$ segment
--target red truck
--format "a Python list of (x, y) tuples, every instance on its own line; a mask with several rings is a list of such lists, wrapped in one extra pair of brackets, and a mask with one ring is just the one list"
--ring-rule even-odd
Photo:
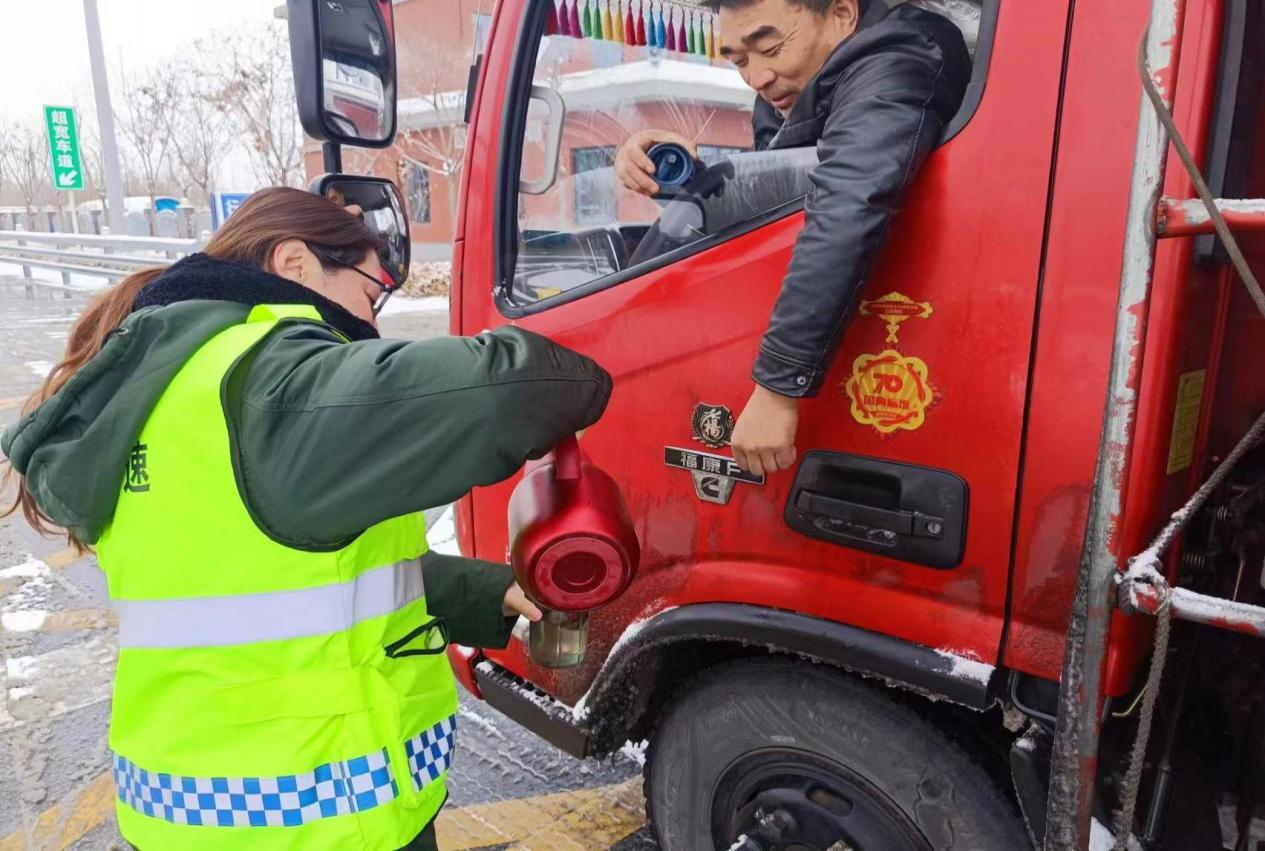
[[(571, 754), (596, 757), (647, 739), (646, 802), (653, 833), (663, 849), (1076, 849), (1112, 847), (1108, 824), (1145, 849), (1258, 849), (1265, 836), (1265, 574), (1265, 460), (1257, 450), (1265, 409), (1265, 298), (1240, 279), (1265, 270), (1265, 202), (1265, 176), (1265, 4), (1259, 0), (913, 0), (960, 23), (975, 61), (970, 92), (896, 220), (822, 393), (802, 406), (797, 469), (761, 478), (740, 471), (725, 447), (734, 417), (752, 389), (748, 374), (800, 227), (814, 150), (751, 151), (751, 93), (717, 53), (715, 24), (699, 3), (676, 0), (499, 0), (468, 91), (465, 168), (455, 228), (450, 330), (463, 335), (513, 322), (590, 355), (612, 372), (615, 390), (606, 416), (581, 439), (585, 456), (617, 481), (641, 550), (635, 578), (623, 593), (590, 615), (579, 664), (556, 668), (533, 659), (524, 634), (502, 653), (450, 648), (456, 675), (470, 691)], [(697, 141), (704, 166), (692, 184), (652, 201), (616, 190), (612, 153), (633, 131), (672, 128)], [(517, 480), (474, 491), (454, 507), (460, 548), (465, 555), (502, 561), (513, 546), (505, 518)], [(325, 141), (327, 171), (339, 171), (339, 144), (390, 145), (389, 128), (372, 139), (320, 120), (319, 37), (292, 43), (306, 129)], [(365, 7), (390, 34), (389, 0), (343, 0), (318, 6)], [(393, 76), (374, 95), (394, 121)], [(1168, 145), (1174, 129), (1191, 151), (1185, 161)], [(1208, 234), (1225, 226), (1237, 236), (1230, 246)]]

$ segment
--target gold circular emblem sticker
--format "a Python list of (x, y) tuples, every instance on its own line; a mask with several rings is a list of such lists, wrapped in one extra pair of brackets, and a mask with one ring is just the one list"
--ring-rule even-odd
[(926, 410), (933, 402), (934, 392), (929, 377), (927, 365), (920, 358), (907, 356), (893, 349), (887, 349), (877, 354), (862, 354), (854, 360), (852, 374), (846, 384), (845, 390), (851, 402), (851, 413), (855, 420), (864, 425), (870, 425), (884, 435), (900, 430), (916, 430), (924, 424)]

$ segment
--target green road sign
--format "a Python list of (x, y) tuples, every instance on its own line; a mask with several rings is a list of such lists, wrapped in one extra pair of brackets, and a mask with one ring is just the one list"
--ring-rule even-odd
[(44, 108), (52, 161), (53, 189), (65, 191), (75, 191), (84, 189), (84, 180), (77, 136), (77, 130), (74, 111), (72, 107), (46, 106)]

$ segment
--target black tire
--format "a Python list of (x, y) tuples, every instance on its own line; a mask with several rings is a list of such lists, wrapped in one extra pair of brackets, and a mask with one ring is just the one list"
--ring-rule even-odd
[[(752, 806), (743, 807), (739, 798), (754, 790), (763, 802), (801, 781), (787, 765), (802, 765), (814, 784), (824, 767), (829, 773), (827, 798), (838, 818), (861, 820), (844, 828), (848, 846), (858, 851), (1022, 851), (1033, 848), (1015, 807), (984, 771), (933, 725), (880, 691), (826, 666), (781, 659), (738, 661), (709, 670), (688, 684), (666, 709), (652, 737), (645, 773), (647, 814), (661, 851), (700, 851), (729, 848), (751, 820)], [(815, 848), (814, 843), (765, 843), (764, 848)], [(786, 812), (807, 814), (806, 824), (816, 813), (791, 807)], [(814, 786), (809, 798), (819, 802), (823, 797)]]

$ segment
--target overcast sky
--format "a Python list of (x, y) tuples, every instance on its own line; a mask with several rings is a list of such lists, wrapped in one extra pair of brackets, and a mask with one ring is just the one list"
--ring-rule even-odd
[[(69, 105), (84, 109), (83, 99), (92, 99), (82, 0), (0, 0), (0, 121), (43, 122), (42, 104)], [(138, 70), (162, 61), (178, 46), (217, 28), (273, 19), (273, 10), (285, 0), (97, 0), (106, 60), (111, 78), (116, 77), (121, 62)]]

